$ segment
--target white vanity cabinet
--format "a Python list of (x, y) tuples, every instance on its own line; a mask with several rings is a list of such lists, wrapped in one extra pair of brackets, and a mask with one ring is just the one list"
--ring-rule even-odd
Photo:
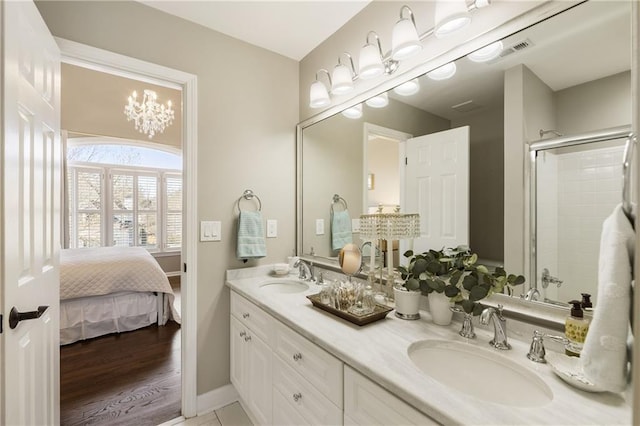
[(366, 377), (345, 365), (344, 372), (344, 425), (438, 425), (438, 423), (406, 403)]
[[(335, 357), (281, 323), (276, 321), (274, 329), (273, 362), (274, 402), (274, 424), (316, 425), (321, 424), (342, 425), (343, 363)], [(289, 411), (296, 411), (299, 417)], [(295, 419), (295, 423), (290, 423), (290, 419)]]
[(272, 361), (273, 355), (269, 343), (272, 330), (272, 318), (252, 303), (232, 292), (231, 297), (230, 342), (230, 372), (231, 380), (251, 414), (253, 420), (260, 424), (272, 424)]

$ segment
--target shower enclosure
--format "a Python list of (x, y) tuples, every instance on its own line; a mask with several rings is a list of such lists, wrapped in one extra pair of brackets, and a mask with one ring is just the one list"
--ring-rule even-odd
[(630, 193), (629, 162), (633, 140), (629, 127), (619, 127), (580, 135), (555, 137), (531, 143), (529, 147), (530, 161), (530, 288), (524, 298), (565, 305), (569, 300), (581, 298), (581, 293), (589, 293), (593, 302), (597, 303), (597, 282), (600, 239), (603, 222), (616, 206), (622, 202), (630, 215)]

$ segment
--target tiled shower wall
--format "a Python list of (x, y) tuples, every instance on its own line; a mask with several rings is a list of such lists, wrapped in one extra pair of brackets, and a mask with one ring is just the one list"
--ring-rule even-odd
[[(557, 224), (552, 218), (553, 202), (539, 203), (538, 222), (539, 229), (551, 231), (557, 225), (557, 260), (554, 268), (553, 261), (545, 258), (544, 252), (553, 255), (553, 239), (549, 242), (543, 242), (539, 234), (538, 243), (538, 274), (546, 266), (541, 260), (549, 262), (550, 273), (564, 281), (560, 288), (556, 288), (553, 284), (547, 289), (549, 298), (565, 302), (574, 299), (580, 299), (580, 293), (585, 292), (594, 295), (593, 300), (597, 300), (596, 294), (599, 251), (602, 223), (621, 200), (622, 184), (622, 168), (623, 146), (618, 146), (557, 154)], [(540, 185), (540, 178), (553, 183), (554, 177), (543, 178), (539, 175), (538, 193), (553, 190), (553, 185), (545, 187)], [(541, 224), (541, 216), (545, 222)], [(546, 210), (541, 213), (540, 208)]]

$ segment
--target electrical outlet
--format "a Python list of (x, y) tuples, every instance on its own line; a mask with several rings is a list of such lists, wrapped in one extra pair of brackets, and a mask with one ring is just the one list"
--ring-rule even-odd
[(316, 235), (324, 235), (324, 219), (316, 219)]
[(352, 220), (351, 218), (352, 224), (352, 233), (359, 233), (360, 231), (360, 219), (358, 218), (353, 218)]

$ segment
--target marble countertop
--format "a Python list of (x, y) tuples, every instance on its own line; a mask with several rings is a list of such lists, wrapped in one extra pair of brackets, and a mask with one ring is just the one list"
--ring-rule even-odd
[[(630, 392), (619, 394), (586, 392), (572, 387), (557, 377), (548, 364), (535, 363), (527, 359), (531, 333), (510, 333), (518, 327), (512, 319), (508, 321), (509, 342), (512, 346), (512, 350), (502, 351), (491, 348), (487, 343), (493, 336), (493, 327), (478, 326), (477, 318), (473, 319), (477, 339), (466, 339), (458, 335), (460, 323), (454, 322), (449, 326), (439, 326), (432, 324), (428, 311), (421, 311), (421, 319), (414, 321), (400, 320), (391, 311), (385, 319), (360, 327), (313, 306), (305, 296), (319, 292), (319, 287), (314, 284), (305, 292), (283, 294), (270, 292), (260, 288), (260, 284), (275, 278), (270, 275), (272, 266), (264, 266), (227, 271), (227, 286), (256, 304), (274, 317), (422, 412), (443, 424), (543, 425), (631, 424), (632, 416)], [(516, 407), (483, 400), (444, 385), (419, 370), (409, 358), (407, 351), (411, 343), (425, 339), (441, 339), (461, 342), (496, 352), (494, 356), (508, 358), (539, 376), (551, 389), (554, 398), (548, 404), (536, 407)], [(487, 384), (487, 392), (501, 393), (500, 376)]]

